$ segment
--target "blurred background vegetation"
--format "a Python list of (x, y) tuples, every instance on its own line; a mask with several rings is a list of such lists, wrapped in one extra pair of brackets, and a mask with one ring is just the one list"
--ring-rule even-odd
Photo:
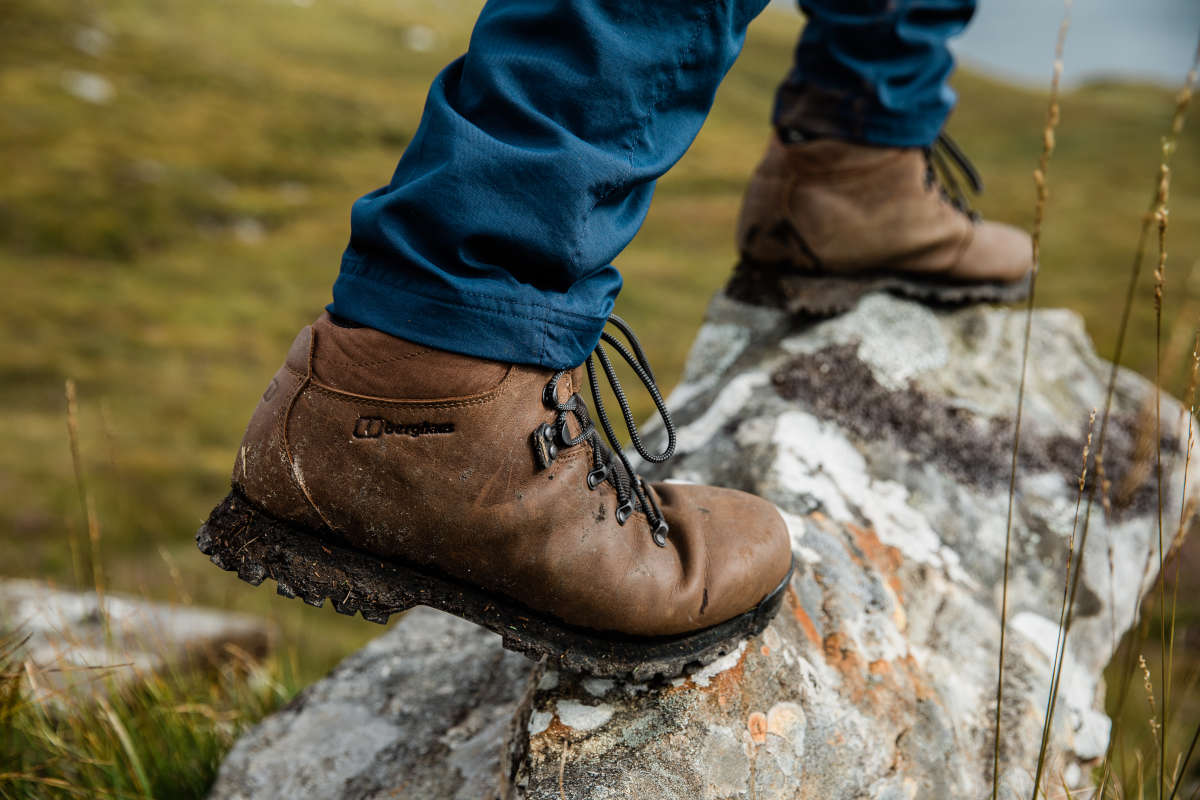
[[(271, 616), (282, 628), (296, 686), (312, 680), (382, 629), (255, 591), (210, 566), (193, 545), (193, 532), (223, 494), (243, 426), (293, 336), (328, 301), (354, 198), (387, 181), (419, 119), (428, 82), (463, 49), (480, 3), (471, 0), (0, 0), (0, 285), (4, 341), (0, 356), (0, 575), (46, 578), (67, 586), (93, 582), (87, 540), (65, 425), (64, 381), (77, 381), (81, 452), (101, 531), (100, 565), (108, 587), (168, 601), (194, 602)], [(734, 260), (733, 227), (744, 186), (766, 143), (772, 92), (788, 66), (801, 18), (772, 8), (753, 25), (746, 49), (721, 90), (711, 117), (682, 163), (663, 179), (643, 232), (619, 260), (627, 285), (617, 307), (643, 338), (664, 390), (674, 385), (710, 295), (722, 285)], [(1140, 219), (1148, 205), (1174, 98), (1169, 88), (1110, 82), (1085, 84), (1065, 94), (1050, 187), (1038, 301), (1082, 313), (1101, 353), (1110, 354)], [(949, 128), (983, 173), (989, 188), (978, 204), (986, 216), (1029, 226), (1035, 197), (1031, 173), (1040, 152), (1046, 96), (961, 70), (954, 81), (962, 99)], [(1186, 129), (1174, 167), (1166, 306), (1166, 385), (1180, 394), (1200, 304), (1200, 124)], [(1152, 375), (1155, 354), (1151, 278), (1145, 271), (1125, 363)], [(1179, 630), (1196, 632), (1199, 604), (1187, 596)], [(1182, 638), (1195, 663), (1200, 645), (1192, 635)]]

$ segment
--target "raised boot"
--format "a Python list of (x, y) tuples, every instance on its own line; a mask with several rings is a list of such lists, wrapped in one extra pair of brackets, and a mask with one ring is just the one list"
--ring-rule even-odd
[[(582, 398), (583, 368), (560, 372), (490, 361), (431, 349), (367, 328), (342, 326), (325, 315), (300, 333), (253, 415), (235, 463), (232, 491), (197, 534), (198, 546), (219, 566), (254, 584), (272, 577), (280, 593), (318, 605), (329, 597), (338, 611), (385, 623), (390, 614), (421, 604), (448, 611), (500, 633), (507, 647), (573, 670), (640, 678), (675, 674), (691, 663), (707, 663), (764, 627), (780, 604), (792, 564), (788, 530), (773, 505), (746, 493), (705, 486), (646, 483), (635, 475), (622, 451), (602, 444)], [(616, 391), (636, 447), (648, 460), (663, 461), (674, 449), (674, 432), (641, 349), (630, 335), (631, 352), (606, 332), (605, 339), (630, 361), (664, 413), (670, 440), (663, 454), (645, 451), (620, 390)], [(586, 370), (604, 430), (615, 440), (599, 395), (593, 357)], [(596, 354), (609, 379), (616, 381), (603, 343)]]
[(981, 220), (968, 204), (963, 183), (976, 192), (983, 188), (976, 172), (951, 140), (943, 134), (931, 148), (892, 148), (861, 145), (830, 137), (809, 138), (786, 128), (771, 138), (766, 153), (748, 187), (736, 230), (740, 261), (726, 291), (735, 298), (778, 305), (795, 312), (826, 314), (848, 309), (866, 292), (883, 289), (941, 303), (1018, 300), (1028, 295), (1033, 251), (1029, 235), (1013, 226)]

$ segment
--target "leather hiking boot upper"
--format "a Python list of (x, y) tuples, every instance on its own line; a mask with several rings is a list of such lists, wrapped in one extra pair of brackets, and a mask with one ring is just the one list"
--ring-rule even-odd
[[(1032, 269), (1032, 250), (1029, 235), (1013, 226), (981, 220), (967, 208), (956, 181), (934, 166), (945, 159), (937, 149), (873, 147), (831, 138), (808, 139), (786, 144), (775, 134), (749, 184), (737, 227), (737, 243), (743, 261), (837, 275), (885, 270), (966, 281), (1019, 281)], [(969, 181), (978, 181), (965, 159), (944, 136), (937, 146), (949, 146), (954, 159), (970, 173)]]
[(784, 523), (771, 504), (742, 492), (704, 486), (642, 483), (597, 438), (579, 393), (582, 369), (558, 373), (535, 367), (504, 364), (427, 348), (368, 328), (342, 328), (325, 315), (299, 334), (252, 417), (234, 467), (233, 485), (264, 511), (366, 552), (459, 579), (576, 626), (637, 636), (674, 635), (708, 627), (748, 611), (779, 585), (791, 567), (790, 543)]

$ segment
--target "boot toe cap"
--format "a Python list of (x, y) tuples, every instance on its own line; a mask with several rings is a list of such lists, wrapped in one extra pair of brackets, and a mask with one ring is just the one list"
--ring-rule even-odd
[(1020, 281), (1033, 267), (1031, 236), (1013, 225), (989, 221), (982, 221), (975, 224), (972, 237), (964, 248), (952, 273), (956, 277), (969, 280), (1002, 282), (1006, 283)]
[(752, 609), (779, 586), (791, 570), (792, 558), (790, 538), (786, 524), (774, 505), (758, 497), (735, 490), (687, 484), (656, 484), (654, 488), (660, 499), (671, 530), (670, 537), (679, 551), (684, 569), (684, 579), (680, 588), (680, 596), (692, 595), (687, 617), (692, 628), (699, 628), (720, 623)]

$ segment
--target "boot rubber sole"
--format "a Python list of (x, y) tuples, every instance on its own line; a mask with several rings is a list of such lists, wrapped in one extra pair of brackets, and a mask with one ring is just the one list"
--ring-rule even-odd
[(1011, 303), (1027, 299), (1031, 288), (1032, 275), (1028, 274), (1018, 281), (962, 281), (882, 270), (846, 275), (812, 272), (799, 272), (785, 265), (769, 265), (744, 261), (738, 264), (725, 291), (732, 298), (756, 304), (782, 308), (792, 313), (819, 317), (835, 315), (853, 308), (863, 296), (872, 292), (883, 291), (940, 305), (955, 306), (984, 302)]
[(234, 489), (212, 513), (196, 535), (197, 546), (215, 565), (256, 586), (269, 577), (276, 582), (277, 593), (320, 608), (328, 597), (337, 612), (348, 615), (359, 613), (368, 621), (385, 624), (391, 615), (422, 605), (449, 612), (501, 635), (503, 647), (569, 671), (641, 681), (674, 677), (685, 671), (709, 663), (735, 650), (740, 640), (761, 633), (779, 609), (792, 572), (754, 608), (725, 622), (688, 634), (658, 637), (634, 637), (571, 626), (478, 587), (391, 559), (385, 559), (338, 543), (331, 537), (270, 516)]

